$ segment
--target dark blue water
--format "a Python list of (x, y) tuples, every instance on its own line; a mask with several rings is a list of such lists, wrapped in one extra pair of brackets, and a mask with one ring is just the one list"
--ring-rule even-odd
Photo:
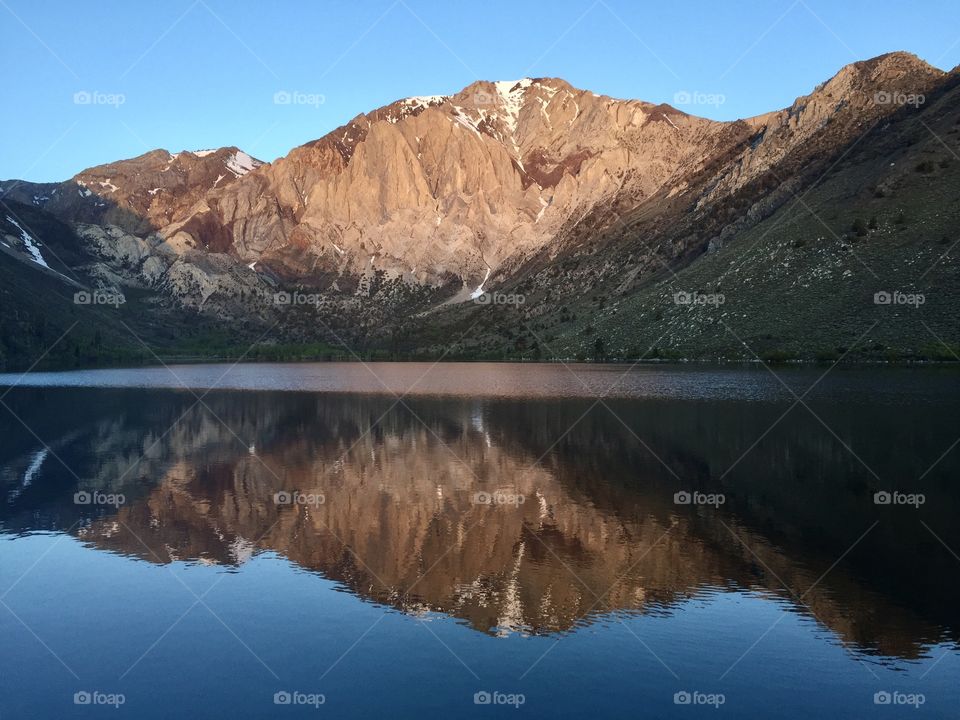
[(792, 369), (642, 368), (485, 365), (345, 365), (219, 366), (0, 377), (0, 706), (0, 718), (129, 717), (711, 717), (764, 718), (957, 717), (960, 712), (960, 526), (958, 373), (945, 369)]

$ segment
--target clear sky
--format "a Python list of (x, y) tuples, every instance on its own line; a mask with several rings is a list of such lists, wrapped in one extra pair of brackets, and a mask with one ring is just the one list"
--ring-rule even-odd
[(751, 1), (633, 0), (346, 0), (260, 0), (72, 1), (0, 0), (0, 58), (3, 68), (4, 124), (0, 152), (0, 177), (45, 181), (66, 179), (83, 168), (161, 147), (172, 151), (236, 145), (268, 161), (366, 111), (406, 96), (453, 93), (476, 79), (514, 79), (525, 76), (558, 76), (578, 87), (613, 96), (673, 103), (685, 93), (696, 103), (677, 106), (685, 111), (717, 119), (745, 117), (785, 106), (848, 63), (894, 50), (907, 50), (946, 70), (960, 64), (960, 0), (783, 0)]

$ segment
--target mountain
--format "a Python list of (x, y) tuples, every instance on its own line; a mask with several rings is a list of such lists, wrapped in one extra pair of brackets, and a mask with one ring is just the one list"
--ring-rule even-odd
[[(888, 323), (858, 344), (854, 356), (938, 357), (957, 344), (956, 269), (942, 241), (956, 227), (958, 72), (945, 73), (906, 53), (893, 53), (848, 66), (785, 109), (734, 122), (717, 122), (639, 100), (620, 100), (577, 89), (557, 77), (474, 83), (454, 95), (407, 98), (362, 115), (272, 163), (262, 163), (236, 148), (170, 154), (163, 150), (86, 170), (62, 184), (0, 183), (0, 200), (7, 209), (26, 206), (68, 226), (76, 256), (66, 264), (80, 285), (144, 292), (144, 308), (126, 308), (140, 320), (144, 312), (161, 324), (235, 321), (237, 344), (254, 340), (269, 327), (272, 344), (348, 346), (350, 351), (474, 357), (638, 357), (651, 347), (659, 357), (827, 356), (851, 350), (877, 310), (899, 319), (906, 308), (878, 308), (863, 298), (908, 287), (902, 268), (934, 266), (922, 279), (937, 284), (923, 315), (943, 344), (911, 323)], [(10, 257), (37, 266), (18, 228), (0, 220)], [(509, 307), (490, 308), (470, 301), (486, 289), (523, 299)], [(278, 306), (273, 297), (284, 290), (313, 293), (309, 308)], [(676, 302), (676, 293), (723, 295), (722, 307)], [(777, 308), (778, 295), (804, 296), (802, 307)], [(823, 317), (841, 317), (837, 327), (823, 325)], [(44, 237), (36, 237), (36, 251), (44, 255)], [(31, 314), (22, 298), (17, 311)]]
[(718, 124), (638, 101), (618, 101), (573, 88), (562, 80), (550, 79), (474, 83), (456, 95), (405, 99), (358, 117), (319, 140), (295, 149), (288, 156), (209, 196), (189, 219), (165, 231), (190, 234), (199, 244), (210, 244), (226, 233), (234, 253), (245, 261), (257, 261), (291, 278), (308, 278), (321, 285), (345, 274), (362, 275), (374, 269), (420, 284), (439, 284), (453, 276), (476, 288), (489, 271), (543, 248), (567, 224), (627, 186), (641, 198), (658, 190), (686, 160), (702, 157)]

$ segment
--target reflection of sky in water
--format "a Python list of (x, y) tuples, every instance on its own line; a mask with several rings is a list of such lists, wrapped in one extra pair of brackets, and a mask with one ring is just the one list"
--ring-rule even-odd
[(479, 634), (441, 613), (409, 614), (367, 603), (270, 552), (255, 556), (238, 573), (200, 564), (160, 566), (86, 548), (72, 538), (48, 533), (0, 543), (0, 594), (39, 559), (39, 563), (3, 600), (48, 645), (49, 651), (1, 607), (4, 717), (66, 717), (73, 713), (72, 693), (85, 688), (125, 693), (128, 702), (122, 713), (144, 718), (169, 717), (169, 709), (189, 699), (192, 717), (273, 717), (272, 694), (283, 688), (323, 693), (337, 717), (367, 717), (378, 714), (428, 713), (443, 703), (467, 717), (483, 717), (472, 704), (472, 694), (482, 687), (526, 694), (528, 711), (565, 717), (623, 716), (640, 704), (659, 717), (688, 717), (672, 704), (673, 693), (686, 689), (725, 693), (727, 709), (740, 717), (873, 717), (872, 694), (883, 689), (926, 693), (923, 717), (951, 717), (957, 701), (956, 679), (960, 661), (955, 649), (942, 645), (926, 648), (923, 659), (889, 666), (852, 652), (809, 616), (793, 612), (789, 603), (759, 592), (714, 590), (680, 604), (665, 615), (614, 615), (560, 637), (513, 634), (497, 637)]

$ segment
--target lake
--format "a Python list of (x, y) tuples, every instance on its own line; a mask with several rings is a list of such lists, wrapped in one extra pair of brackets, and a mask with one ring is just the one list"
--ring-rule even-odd
[(960, 421), (960, 372), (953, 368), (764, 367), (328, 363), (221, 365), (0, 376), (0, 718), (130, 717), (139, 718), (396, 717), (839, 718), (960, 716)]

